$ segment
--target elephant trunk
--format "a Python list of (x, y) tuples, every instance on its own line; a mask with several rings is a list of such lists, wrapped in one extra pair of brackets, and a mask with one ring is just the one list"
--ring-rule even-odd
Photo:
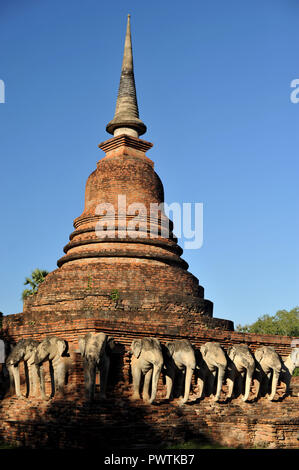
[(271, 388), (271, 393), (268, 397), (268, 398), (271, 402), (273, 400), (276, 393), (276, 391), (278, 383), (280, 372), (281, 371), (276, 369), (274, 370), (273, 371), (272, 383)]
[(92, 401), (94, 398), (95, 393), (96, 371), (96, 362), (94, 361), (88, 361), (85, 357), (84, 363), (84, 367), (85, 389), (85, 395), (88, 401)]
[(158, 383), (162, 367), (162, 365), (160, 364), (154, 364), (153, 368), (152, 381), (152, 385), (151, 396), (149, 402), (150, 403), (152, 403), (155, 399), (157, 393)]
[(221, 366), (219, 366), (218, 370), (218, 374), (217, 387), (216, 394), (214, 400), (215, 401), (219, 401), (222, 388), (222, 386), (225, 374), (225, 367)]
[(191, 385), (192, 376), (194, 371), (194, 368), (190, 367), (186, 367), (185, 380), (184, 399), (183, 397), (182, 403), (186, 403), (189, 397), (189, 396)]
[(254, 371), (254, 365), (253, 368), (247, 368), (246, 374), (245, 387), (245, 392), (243, 398), (242, 398), (245, 403), (247, 401), (249, 397), (252, 380), (253, 375)]
[(15, 387), (15, 391), (17, 396), (21, 396), (20, 387), (20, 376), (18, 364), (17, 366), (12, 365), (14, 364), (9, 364), (7, 368), (8, 368), (9, 376), (10, 389), (10, 393), (13, 394), (13, 387)]

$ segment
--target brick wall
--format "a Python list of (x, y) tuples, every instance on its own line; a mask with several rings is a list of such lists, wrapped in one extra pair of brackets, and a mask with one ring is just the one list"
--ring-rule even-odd
[(28, 447), (73, 448), (136, 449), (140, 448), (165, 447), (170, 443), (178, 443), (196, 439), (204, 443), (208, 442), (215, 443), (229, 447), (258, 448), (298, 448), (299, 419), (298, 410), (298, 398), (288, 397), (281, 402), (269, 402), (264, 398), (254, 403), (243, 403), (239, 398), (227, 403), (215, 403), (209, 398), (198, 401), (191, 394), (189, 403), (181, 407), (176, 401), (167, 403), (161, 399), (158, 405), (149, 406), (139, 402), (130, 402), (124, 390), (121, 397), (116, 397), (109, 393), (107, 400), (88, 405), (72, 394), (72, 399), (55, 399), (48, 401), (42, 401), (38, 398), (28, 399), (5, 398), (0, 405), (0, 437), (11, 443), (17, 442)]
[(189, 339), (197, 347), (207, 341), (219, 341), (224, 348), (237, 343), (247, 343), (253, 351), (261, 345), (274, 346), (278, 353), (285, 357), (289, 354), (292, 338), (286, 336), (251, 334), (221, 329), (221, 319), (218, 329), (211, 329), (207, 327), (206, 320), (201, 324), (190, 312), (181, 315), (181, 324), (174, 324), (172, 319), (168, 312), (164, 312), (165, 318), (170, 317), (166, 323), (161, 325), (159, 321), (163, 312), (159, 311), (157, 315), (154, 310), (148, 309), (148, 316), (140, 318), (139, 311), (131, 311), (129, 316), (124, 308), (116, 306), (114, 301), (110, 300), (111, 310), (101, 312), (101, 319), (97, 319), (98, 311), (91, 319), (89, 309), (77, 313), (65, 311), (47, 311), (42, 315), (36, 312), (31, 312), (4, 316), (2, 326), (2, 336), (9, 338), (16, 341), (25, 337), (41, 338), (51, 334), (62, 337), (71, 343), (76, 342), (79, 336), (91, 331), (102, 331), (113, 335), (115, 339), (125, 345), (129, 344), (134, 338), (142, 336), (154, 336), (163, 342), (184, 337)]
[[(169, 403), (164, 401), (165, 385), (162, 374), (160, 379), (156, 405), (148, 406), (141, 402), (131, 402), (130, 343), (135, 338), (146, 336), (156, 336), (162, 343), (180, 337), (188, 337), (197, 348), (206, 341), (219, 341), (225, 350), (230, 344), (246, 342), (253, 352), (260, 344), (272, 345), (283, 357), (289, 353), (291, 338), (279, 336), (249, 334), (211, 329), (203, 325), (189, 323), (184, 330), (174, 326), (160, 328), (158, 323), (138, 321), (138, 311), (133, 323), (127, 321), (121, 310), (118, 321), (108, 315), (100, 320), (95, 318), (70, 318), (63, 316), (55, 318), (49, 312), (37, 318), (34, 314), (22, 314), (3, 317), (2, 337), (12, 343), (26, 337), (41, 339), (50, 334), (66, 339), (69, 344), (69, 356), (65, 359), (69, 368), (69, 375), (64, 398), (55, 398), (46, 403), (38, 398), (20, 399), (7, 396), (0, 402), (0, 438), (10, 441), (17, 441), (30, 446), (87, 447), (91, 445), (98, 445), (133, 448), (154, 446), (162, 443), (177, 442), (191, 438), (214, 441), (226, 446), (294, 448), (298, 446), (299, 418), (299, 398), (293, 396), (271, 403), (265, 398), (245, 404), (239, 398), (226, 402), (226, 386), (224, 386), (220, 403), (214, 403), (209, 397), (199, 401), (196, 396), (195, 379), (189, 403), (180, 407), (175, 400)], [(81, 356), (78, 351), (78, 337), (90, 331), (102, 331), (113, 335), (118, 344), (118, 348), (111, 358), (107, 401), (87, 405), (84, 401), (84, 382)], [(45, 366), (46, 390), (50, 395), (51, 387), (48, 366)], [(253, 382), (251, 400), (254, 396), (256, 386)], [(21, 388), (25, 391), (23, 371)], [(284, 391), (279, 387), (279, 396)]]

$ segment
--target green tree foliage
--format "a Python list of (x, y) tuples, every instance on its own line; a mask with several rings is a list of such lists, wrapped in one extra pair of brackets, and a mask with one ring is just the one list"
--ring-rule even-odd
[(299, 336), (299, 308), (298, 306), (289, 311), (285, 310), (278, 310), (274, 316), (267, 315), (263, 315), (257, 319), (257, 321), (250, 325), (237, 325), (236, 330), (240, 332), (263, 334), (281, 335), (290, 336)]
[(38, 289), (38, 287), (44, 280), (48, 273), (49, 272), (45, 270), (41, 270), (37, 268), (31, 274), (31, 278), (26, 276), (25, 280), (24, 285), (28, 285), (31, 287), (28, 289), (24, 289), (22, 293), (22, 298), (24, 301), (27, 297), (36, 293)]
[[(292, 336), (299, 337), (299, 307), (296, 307), (289, 311), (285, 310), (278, 310), (274, 316), (266, 315), (259, 317), (257, 321), (250, 325), (237, 325), (236, 330), (242, 332), (249, 333), (266, 334), (279, 335)], [(299, 368), (295, 368), (293, 375), (295, 376), (299, 376)]]

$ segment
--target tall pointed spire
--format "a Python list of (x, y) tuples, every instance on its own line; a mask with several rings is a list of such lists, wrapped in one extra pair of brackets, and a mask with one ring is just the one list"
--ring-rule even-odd
[(118, 93), (115, 114), (113, 120), (109, 122), (106, 128), (107, 132), (115, 136), (122, 134), (130, 135), (134, 137), (138, 137), (146, 132), (146, 125), (139, 119), (139, 115), (135, 85), (133, 61), (130, 21), (130, 15), (128, 15), (124, 51), (119, 88)]

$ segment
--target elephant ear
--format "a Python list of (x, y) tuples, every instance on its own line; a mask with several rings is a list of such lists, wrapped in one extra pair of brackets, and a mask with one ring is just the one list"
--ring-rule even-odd
[(86, 347), (87, 344), (90, 339), (93, 335), (93, 333), (88, 333), (83, 337), (79, 337), (78, 342), (80, 352), (83, 357), (85, 355)]
[(140, 339), (136, 340), (133, 340), (133, 341), (131, 345), (131, 350), (134, 356), (138, 359), (141, 353), (142, 347), (142, 343)]
[(227, 353), (230, 359), (233, 361), (236, 355), (236, 348), (233, 346), (232, 346), (228, 348)]
[(7, 363), (10, 364), (17, 365), (22, 358), (24, 357), (25, 353), (25, 345), (24, 340), (20, 340), (17, 344), (13, 346), (11, 351), (7, 358)]
[(68, 346), (66, 341), (62, 339), (59, 339), (57, 342), (57, 351), (60, 356), (64, 356), (63, 355), (67, 349), (67, 345)]
[(258, 362), (260, 362), (264, 356), (266, 351), (266, 348), (264, 347), (260, 347), (262, 348), (258, 348), (255, 353), (255, 357)]
[(86, 355), (85, 354), (86, 344), (86, 337), (80, 337), (78, 340), (79, 349), (82, 356)]
[(203, 345), (200, 347), (200, 351), (203, 357), (205, 357), (208, 351), (208, 349), (207, 345), (203, 344), (205, 345)]
[(108, 336), (106, 342), (106, 347), (108, 351), (108, 352), (114, 349), (115, 348), (115, 344), (114, 337), (110, 336)]
[(293, 363), (297, 368), (299, 365), (299, 348), (294, 348), (291, 352), (290, 356)]
[(167, 348), (171, 357), (172, 357), (175, 351), (175, 347), (174, 343), (170, 342), (169, 341), (166, 345)]

